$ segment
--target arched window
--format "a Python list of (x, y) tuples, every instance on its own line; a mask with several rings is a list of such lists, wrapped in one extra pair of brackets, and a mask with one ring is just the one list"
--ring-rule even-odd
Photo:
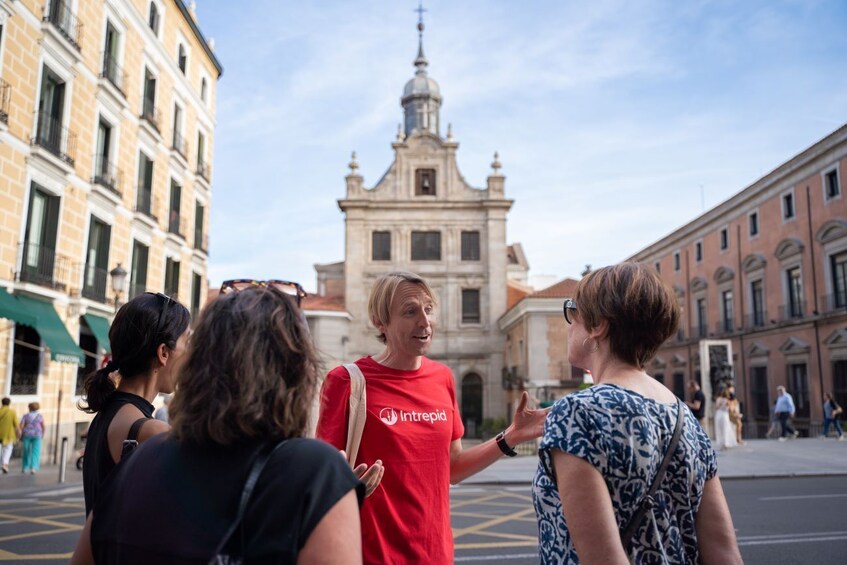
[(481, 433), (483, 415), (482, 408), (482, 379), (478, 374), (472, 373), (468, 373), (462, 380), (462, 386), (461, 410), (465, 431), (465, 437), (474, 438), (480, 437)]

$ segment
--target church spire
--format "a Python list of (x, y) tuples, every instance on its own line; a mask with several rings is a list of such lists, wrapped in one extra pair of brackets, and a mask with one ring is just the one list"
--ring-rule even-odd
[(423, 44), (423, 32), (425, 28), (423, 20), (423, 14), (426, 10), (420, 5), (415, 11), (419, 14), (417, 27), (419, 38), (419, 47), (417, 56), (413, 63), (416, 68), (415, 75), (405, 86), (401, 104), (404, 109), (405, 119), (405, 137), (410, 137), (415, 134), (426, 132), (439, 136), (439, 113), (441, 98), (438, 84), (427, 75), (428, 61), (424, 55)]

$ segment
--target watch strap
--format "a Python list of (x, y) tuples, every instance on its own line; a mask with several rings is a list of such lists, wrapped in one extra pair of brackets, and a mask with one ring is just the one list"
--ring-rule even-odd
[(496, 442), (499, 448), (505, 456), (513, 457), (517, 456), (517, 452), (511, 447), (506, 443), (505, 436), (505, 432), (500, 432), (496, 437)]

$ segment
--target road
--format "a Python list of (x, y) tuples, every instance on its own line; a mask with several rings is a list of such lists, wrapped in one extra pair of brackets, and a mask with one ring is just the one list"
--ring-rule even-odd
[[(733, 516), (743, 557), (748, 565), (783, 564), (808, 564), (823, 565), (844, 563), (847, 552), (847, 521), (843, 510), (847, 501), (847, 477), (820, 477), (814, 478), (744, 479), (724, 480), (724, 486)], [(536, 524), (528, 486), (459, 486), (451, 490), (451, 504), (457, 563), (526, 564), (537, 563), (537, 545)], [(49, 486), (23, 493), (0, 494), (0, 561), (47, 564), (67, 562), (83, 522), (84, 508), (81, 485), (63, 487)]]

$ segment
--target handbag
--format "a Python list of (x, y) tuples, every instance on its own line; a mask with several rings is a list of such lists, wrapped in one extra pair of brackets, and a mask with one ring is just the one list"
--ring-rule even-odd
[(242, 520), (252, 493), (257, 482), (268, 460), (286, 441), (282, 440), (269, 450), (262, 448), (251, 467), (241, 493), (237, 515), (216, 547), (212, 556), (209, 561), (209, 565), (239, 565), (243, 563), (243, 539), (240, 555), (227, 554), (223, 552)]
[(351, 387), (349, 401), (349, 415), (347, 431), (346, 454), (351, 466), (355, 466), (356, 459), (360, 446), (367, 414), (366, 399), (366, 391), (364, 375), (355, 363), (343, 365), (350, 376)]
[(641, 524), (647, 512), (652, 510), (656, 504), (654, 496), (659, 486), (664, 478), (671, 459), (678, 445), (683, 427), (684, 415), (683, 405), (681, 400), (677, 399), (678, 405), (678, 413), (673, 435), (669, 445), (655, 477), (647, 493), (643, 499), (621, 535), (621, 539), (624, 549), (627, 550), (630, 542), (635, 532)]

